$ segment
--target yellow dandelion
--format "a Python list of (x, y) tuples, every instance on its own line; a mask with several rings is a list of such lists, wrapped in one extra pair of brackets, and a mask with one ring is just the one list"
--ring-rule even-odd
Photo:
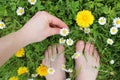
[(10, 80), (19, 80), (18, 77), (14, 76), (10, 78), (8, 79)]
[(37, 74), (41, 75), (39, 76), (44, 76), (48, 75), (48, 67), (42, 64), (36, 69)]
[(16, 52), (15, 56), (18, 57), (23, 57), (25, 53), (25, 52), (24, 48), (22, 48)]
[(22, 75), (23, 74), (28, 73), (28, 68), (26, 67), (20, 67), (18, 70), (18, 75)]
[(94, 20), (94, 17), (92, 13), (90, 12), (92, 11), (86, 10), (82, 10), (84, 11), (79, 11), (76, 17), (76, 22), (80, 27), (85, 28), (86, 28), (93, 24)]

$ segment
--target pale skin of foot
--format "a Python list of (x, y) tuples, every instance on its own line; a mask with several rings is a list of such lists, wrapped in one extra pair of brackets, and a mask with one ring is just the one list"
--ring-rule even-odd
[[(55, 69), (55, 73), (52, 75), (50, 75), (50, 74), (45, 77), (46, 79), (47, 80), (65, 80), (66, 78), (65, 71), (62, 70), (62, 65), (65, 64), (64, 50), (64, 47), (61, 45), (53, 45), (55, 46), (49, 46), (47, 51), (46, 49), (45, 55), (45, 58), (43, 59), (42, 64), (46, 65), (47, 67), (51, 67)], [(53, 57), (54, 61), (52, 60), (51, 62), (51, 58)]]
[[(82, 53), (83, 51), (83, 50), (85, 51), (85, 55), (87, 59), (87, 61), (85, 58), (83, 54), (82, 55), (81, 53), (79, 58), (75, 60), (76, 64), (75, 68), (77, 72), (80, 68), (80, 71), (76, 78), (76, 80), (96, 80), (96, 78), (98, 74), (98, 70), (94, 68), (95, 66), (98, 67), (100, 66), (100, 62), (99, 64), (100, 59), (97, 51), (94, 47), (94, 45), (87, 42), (85, 46), (85, 43), (82, 41), (78, 41), (76, 45), (76, 50), (77, 52)], [(62, 45), (58, 47), (59, 46), (54, 45), (53, 47), (49, 46), (48, 50), (46, 50), (45, 55), (45, 59), (43, 59), (42, 64), (46, 65), (46, 66), (55, 68), (56, 71), (54, 75), (50, 75), (46, 76), (46, 80), (65, 80), (65, 73), (62, 69), (61, 71), (61, 67), (64, 63), (65, 65), (65, 59), (64, 54), (59, 54), (64, 52), (64, 47)], [(55, 61), (51, 61), (51, 57), (53, 56), (57, 57), (55, 59)]]
[(39, 42), (45, 39), (50, 36), (57, 34), (59, 34), (61, 28), (68, 28), (66, 24), (62, 21), (56, 17), (51, 15), (48, 13), (44, 11), (39, 11), (41, 12), (37, 12), (23, 27), (19, 30), (3, 37), (1, 38), (0, 39), (0, 66), (2, 66), (15, 52), (21, 48), (26, 46), (27, 45), (35, 42)]
[[(75, 68), (77, 72), (79, 70), (80, 71), (76, 78), (76, 80), (96, 80), (96, 78), (98, 74), (98, 70), (94, 68), (96, 67), (94, 66), (99, 67), (100, 65), (100, 59), (98, 53), (93, 44), (92, 44), (88, 42), (86, 42), (86, 44), (82, 41), (78, 41), (76, 45), (76, 51), (80, 53), (81, 53), (79, 57), (76, 59), (75, 58), (75, 62), (76, 66), (75, 64), (76, 67)], [(83, 50), (85, 54), (84, 55), (82, 54)]]

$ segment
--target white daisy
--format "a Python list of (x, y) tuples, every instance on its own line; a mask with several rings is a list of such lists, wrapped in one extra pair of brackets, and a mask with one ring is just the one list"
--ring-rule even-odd
[(71, 78), (67, 78), (66, 80), (71, 80)]
[(110, 28), (110, 33), (113, 35), (117, 34), (118, 30), (118, 28), (117, 27), (114, 27)]
[(101, 17), (98, 19), (98, 23), (101, 25), (107, 24), (106, 23), (106, 18), (105, 17)]
[(112, 39), (108, 38), (107, 41), (108, 44), (112, 45), (114, 42)]
[(38, 74), (32, 74), (31, 76), (34, 78), (38, 76)]
[(113, 25), (119, 28), (120, 28), (120, 18), (118, 17), (113, 20)]
[(60, 31), (60, 35), (63, 36), (67, 36), (69, 34), (69, 30), (66, 28), (62, 28)]
[(62, 70), (66, 72), (68, 72), (68, 70), (67, 70), (65, 65), (63, 63), (62, 68)]
[(5, 26), (4, 22), (0, 21), (0, 29), (6, 28), (5, 27)]
[(112, 60), (111, 59), (110, 64), (114, 64), (114, 60)]
[(28, 0), (28, 2), (32, 5), (34, 5), (35, 4), (37, 0)]
[(60, 44), (64, 44), (66, 40), (64, 38), (60, 38), (59, 41)]
[(48, 68), (48, 73), (50, 74), (54, 74), (55, 73), (55, 69), (53, 68)]
[(20, 16), (24, 14), (25, 13), (24, 8), (20, 7), (18, 7), (16, 12), (18, 16), (19, 15)]
[(81, 53), (77, 52), (73, 54), (72, 59), (76, 59), (81, 55), (79, 54)]
[(66, 40), (67, 45), (69, 46), (73, 45), (74, 41), (70, 38)]
[(84, 33), (89, 34), (90, 32), (90, 28), (84, 28)]
[(72, 73), (73, 71), (73, 69), (69, 68), (67, 71), (67, 72)]

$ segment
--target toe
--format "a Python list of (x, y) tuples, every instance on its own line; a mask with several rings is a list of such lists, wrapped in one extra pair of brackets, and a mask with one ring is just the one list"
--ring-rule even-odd
[(42, 62), (42, 64), (46, 65), (45, 59), (43, 59)]
[(53, 51), (52, 56), (57, 56), (57, 45), (55, 45), (52, 47)]
[(80, 58), (79, 56), (76, 60), (75, 58), (76, 66), (76, 67), (80, 67), (79, 66), (81, 60), (85, 60), (83, 53), (82, 55), (84, 48), (84, 41), (81, 40), (77, 42), (76, 47), (76, 52), (79, 52), (80, 54)]
[(60, 65), (65, 63), (64, 51), (65, 49), (63, 45), (57, 45), (58, 52), (58, 56), (57, 57), (60, 64)]
[(84, 41), (78, 41), (76, 45), (76, 51), (82, 53), (84, 48)]
[(90, 50), (89, 54), (92, 55), (94, 51), (94, 45), (92, 43), (90, 46)]
[(63, 54), (65, 49), (63, 45), (57, 45), (58, 54)]
[(48, 49), (48, 54), (49, 60), (52, 56), (53, 52), (52, 46), (49, 46)]
[(100, 64), (100, 57), (98, 53), (97, 62), (99, 66)]
[(45, 60), (48, 61), (49, 59), (49, 54), (47, 50), (45, 53)]
[(85, 49), (85, 54), (89, 54), (90, 52), (90, 45), (92, 45), (88, 42), (86, 42)]
[(44, 58), (43, 63), (45, 63), (45, 65), (49, 66), (50, 65), (49, 54), (47, 50), (45, 53), (45, 60)]
[(96, 60), (97, 62), (97, 60), (99, 57), (98, 58), (98, 53), (96, 49), (97, 48), (94, 48), (94, 52), (93, 55)]

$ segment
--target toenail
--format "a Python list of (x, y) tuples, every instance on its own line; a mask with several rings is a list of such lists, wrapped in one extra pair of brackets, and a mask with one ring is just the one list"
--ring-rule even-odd
[(85, 44), (81, 41), (79, 44), (82, 45), (80, 44)]

